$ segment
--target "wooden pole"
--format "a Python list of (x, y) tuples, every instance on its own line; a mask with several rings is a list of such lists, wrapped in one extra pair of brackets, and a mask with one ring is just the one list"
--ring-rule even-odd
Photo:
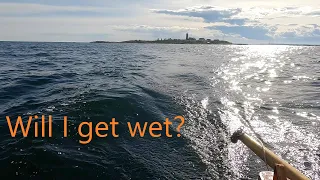
[(241, 128), (233, 134), (231, 138), (231, 141), (235, 143), (239, 140), (241, 141), (249, 148), (272, 168), (275, 169), (276, 165), (276, 164), (280, 164), (284, 165), (285, 172), (287, 177), (291, 180), (309, 180), (309, 178), (307, 177), (298, 170), (288, 163), (279, 157), (271, 151), (258, 142), (248, 135), (243, 132)]

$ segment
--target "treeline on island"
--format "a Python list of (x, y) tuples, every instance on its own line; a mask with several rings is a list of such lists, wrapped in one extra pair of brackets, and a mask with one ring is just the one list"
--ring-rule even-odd
[(146, 43), (163, 44), (232, 44), (232, 43), (227, 41), (215, 39), (216, 40), (205, 39), (201, 39), (197, 40), (193, 38), (187, 39), (189, 40), (179, 39), (174, 39), (168, 38), (170, 39), (160, 39), (152, 41), (142, 40), (131, 40), (119, 42), (98, 41), (91, 42), (94, 43)]

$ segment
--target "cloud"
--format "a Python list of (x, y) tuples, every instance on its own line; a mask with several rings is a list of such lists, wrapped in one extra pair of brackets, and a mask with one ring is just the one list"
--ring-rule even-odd
[(133, 25), (131, 26), (114, 26), (114, 29), (125, 31), (132, 31), (141, 32), (158, 31), (163, 31), (180, 32), (186, 32), (192, 30), (198, 30), (198, 28), (183, 27), (179, 26), (175, 26), (165, 27), (157, 26), (139, 25)]
[(34, 4), (14, 3), (1, 3), (0, 9), (0, 13), (3, 14), (21, 14), (39, 12), (37, 13), (46, 12), (52, 12), (67, 11), (71, 12), (80, 11), (84, 11), (101, 12), (107, 10), (106, 8), (92, 7), (71, 6), (60, 6), (50, 5)]
[(197, 6), (195, 7), (191, 7), (183, 9), (173, 10), (161, 9), (163, 10), (155, 9), (151, 10), (155, 13), (171, 15), (175, 16), (179, 16), (196, 17), (201, 18), (207, 23), (223, 22), (228, 23), (232, 25), (243, 25), (250, 22), (260, 20), (266, 18), (270, 19), (281, 18), (285, 18), (301, 16), (316, 16), (320, 15), (320, 10), (318, 9), (306, 6), (304, 7), (292, 7), (270, 8), (255, 7), (247, 8), (224, 8), (212, 6)]
[(236, 18), (232, 19), (225, 19), (222, 21), (230, 24), (233, 25), (243, 25), (248, 21), (250, 20), (247, 18), (241, 18), (243, 19), (239, 18)]
[(318, 36), (320, 36), (320, 29), (316, 29), (313, 31), (313, 35)]
[(87, 16), (128, 16), (132, 15), (133, 9), (126, 9), (126, 13), (119, 13), (124, 8), (110, 8), (106, 7), (86, 6), (66, 6), (48, 5), (40, 4), (18, 3), (0, 3), (0, 16), (5, 17), (20, 17), (18, 16), (26, 17), (53, 16), (76, 16), (80, 17)]
[(232, 35), (238, 35), (245, 38), (249, 39), (258, 40), (268, 40), (273, 39), (267, 34), (271, 32), (266, 28), (257, 26), (211, 26), (206, 28), (211, 29), (213, 29), (218, 30), (225, 34)]
[(279, 33), (278, 36), (284, 38), (302, 38), (311, 37), (315, 37), (319, 36), (320, 38), (320, 27), (318, 25), (310, 24), (311, 25), (301, 26), (297, 26), (282, 33)]
[(320, 29), (319, 25), (313, 24), (309, 24), (307, 25), (302, 25), (304, 26), (299, 25), (295, 26), (289, 26), (290, 28), (283, 31), (278, 32), (276, 31), (274, 35), (274, 39), (278, 42), (285, 43), (293, 43), (312, 44), (319, 44), (320, 40)]
[(306, 6), (304, 7), (298, 7), (284, 8), (283, 12), (285, 12), (283, 13), (289, 15), (302, 16), (316, 16), (320, 15), (320, 9), (316, 9), (312, 7)]
[(320, 15), (320, 9), (308, 6), (304, 6), (302, 7), (290, 7), (272, 8), (264, 8), (254, 7), (250, 9), (250, 11), (255, 13), (261, 15), (260, 17), (273, 17), (277, 18), (286, 17), (286, 18), (304, 16), (315, 16)]
[(316, 10), (311, 12), (310, 12), (305, 15), (317, 16), (320, 16), (320, 10)]
[(245, 18), (241, 19), (239, 18), (235, 19), (231, 18), (235, 15), (239, 14), (242, 10), (241, 8), (222, 8), (211, 6), (201, 6), (199, 7), (193, 7), (184, 9), (176, 10), (152, 10), (153, 12), (161, 14), (173, 15), (178, 16), (182, 16), (195, 17), (202, 18), (205, 22), (209, 23), (214, 22), (225, 22), (233, 24), (244, 24), (244, 23), (247, 19)]
[(184, 38), (186, 32), (198, 31), (201, 29), (197, 28), (195, 28), (176, 26), (171, 26), (167, 27), (163, 26), (157, 26), (139, 25), (135, 25), (131, 26), (114, 26), (113, 28), (116, 30), (129, 32), (140, 33), (149, 34), (151, 38), (155, 39), (156, 38)]

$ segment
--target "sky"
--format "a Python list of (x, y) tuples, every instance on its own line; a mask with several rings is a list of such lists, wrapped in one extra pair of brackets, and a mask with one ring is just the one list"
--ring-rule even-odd
[(78, 0), (0, 0), (0, 41), (58, 41), (87, 42), (99, 40), (110, 41), (119, 41), (139, 39), (146, 40), (154, 40), (160, 38), (171, 38), (184, 39), (187, 31), (191, 37), (198, 38), (222, 39), (237, 43), (285, 43), (308, 44), (320, 44), (320, 0), (198, 0)]

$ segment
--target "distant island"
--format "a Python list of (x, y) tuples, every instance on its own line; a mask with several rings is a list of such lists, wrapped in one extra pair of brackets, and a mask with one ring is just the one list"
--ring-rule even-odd
[(146, 43), (163, 44), (233, 44), (230, 42), (226, 41), (217, 39), (211, 40), (212, 39), (199, 38), (198, 40), (192, 37), (188, 37), (188, 33), (186, 33), (186, 39), (170, 39), (172, 38), (166, 39), (149, 40), (131, 40), (119, 42), (101, 41), (94, 41), (90, 43)]

